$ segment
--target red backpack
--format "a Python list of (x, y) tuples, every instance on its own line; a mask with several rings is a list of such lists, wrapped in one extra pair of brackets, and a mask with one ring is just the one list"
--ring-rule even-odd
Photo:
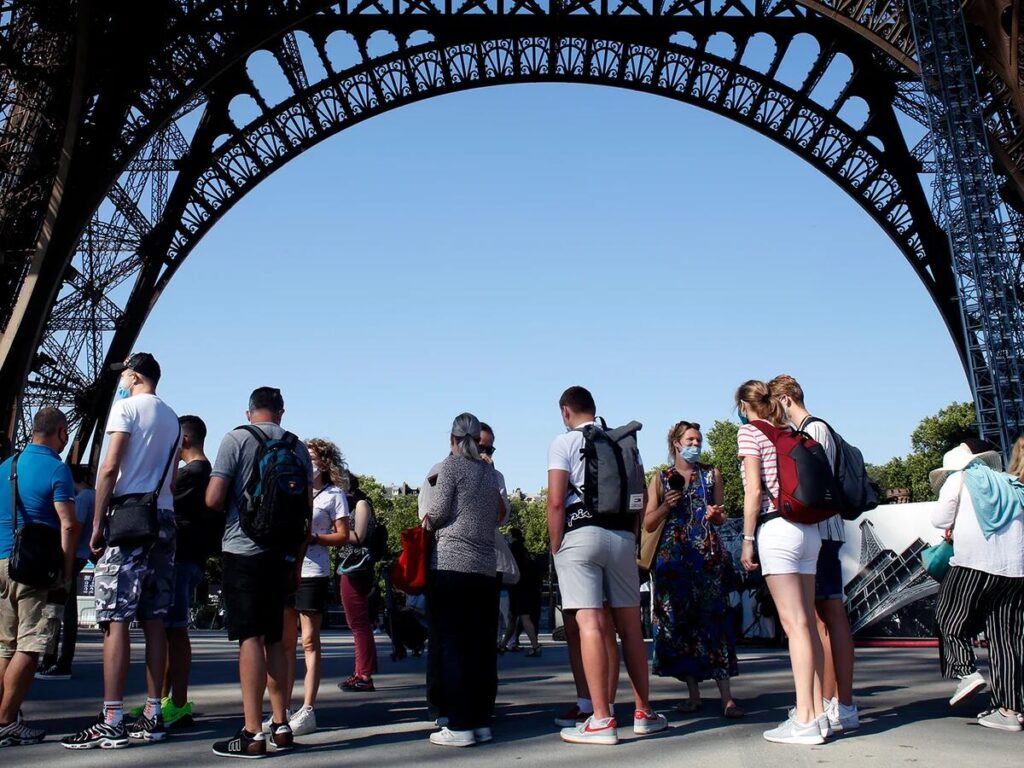
[(750, 422), (771, 441), (776, 449), (779, 485), (779, 498), (769, 497), (772, 504), (782, 517), (795, 523), (812, 524), (822, 522), (842, 509), (841, 494), (824, 448), (806, 433), (787, 428), (780, 428), (762, 420)]

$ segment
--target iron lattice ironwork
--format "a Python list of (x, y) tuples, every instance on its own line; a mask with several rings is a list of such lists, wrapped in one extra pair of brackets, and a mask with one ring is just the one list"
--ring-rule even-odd
[[(859, 203), (895, 242), (929, 291), (967, 362), (955, 276), (946, 237), (931, 214), (936, 145), (927, 131), (929, 99), (921, 87), (914, 36), (902, 0), (343, 0), (156, 0), (147, 3), (51, 0), (28, 4), (0, 0), (0, 231), (2, 242), (0, 401), (10, 427), (17, 429), (38, 405), (55, 402), (72, 413), (83, 448), (108, 406), (113, 382), (99, 376), (105, 365), (128, 354), (151, 308), (199, 239), (243, 196), (288, 161), (345, 128), (396, 107), (440, 94), (503, 83), (578, 82), (629, 88), (692, 103), (742, 123), (785, 146), (831, 179)], [(1024, 190), (1020, 81), (1012, 51), (1019, 51), (1019, 11), (1012, 9), (1010, 32), (994, 26), (976, 66), (1004, 195)], [(257, 55), (269, 56), (289, 88), (283, 96), (269, 92), (252, 63)], [(779, 71), (796, 56), (807, 55), (806, 75), (787, 83)], [(751, 53), (767, 39), (772, 50), (760, 63)], [(848, 67), (834, 91), (821, 87)], [(249, 104), (250, 116), (239, 118), (237, 104)]]

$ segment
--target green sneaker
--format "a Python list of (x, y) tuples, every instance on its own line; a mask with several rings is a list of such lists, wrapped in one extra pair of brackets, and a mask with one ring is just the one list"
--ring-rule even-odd
[[(144, 714), (145, 708), (145, 704), (143, 704), (125, 712), (125, 715), (131, 718), (139, 718)], [(165, 724), (167, 723), (166, 716), (167, 711), (173, 706), (170, 697), (163, 697), (161, 700), (161, 709), (165, 719)]]
[(168, 727), (188, 717), (191, 722), (193, 711), (193, 702), (189, 701), (179, 708), (174, 706), (172, 702), (168, 701), (167, 705), (162, 705), (165, 723)]
[(145, 705), (141, 705), (128, 710), (124, 714), (128, 717), (137, 719), (143, 715), (145, 709)]

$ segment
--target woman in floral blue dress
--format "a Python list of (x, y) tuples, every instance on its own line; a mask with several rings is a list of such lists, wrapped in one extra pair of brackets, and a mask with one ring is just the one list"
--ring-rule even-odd
[(652, 572), (654, 579), (654, 673), (686, 681), (690, 698), (677, 707), (683, 712), (695, 712), (702, 707), (699, 682), (711, 679), (718, 684), (725, 717), (742, 717), (744, 713), (732, 698), (729, 679), (738, 674), (733, 617), (728, 598), (733, 580), (731, 554), (725, 550), (716, 527), (724, 521), (723, 482), (718, 469), (699, 463), (702, 440), (699, 424), (680, 421), (667, 433), (671, 466), (652, 476), (644, 524), (648, 536), (662, 528)]

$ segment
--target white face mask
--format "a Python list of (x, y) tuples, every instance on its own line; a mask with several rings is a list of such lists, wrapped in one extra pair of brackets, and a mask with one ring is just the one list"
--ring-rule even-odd
[(315, 479), (319, 478), (323, 471), (321, 466), (318, 461), (311, 461), (313, 473), (314, 480)]

